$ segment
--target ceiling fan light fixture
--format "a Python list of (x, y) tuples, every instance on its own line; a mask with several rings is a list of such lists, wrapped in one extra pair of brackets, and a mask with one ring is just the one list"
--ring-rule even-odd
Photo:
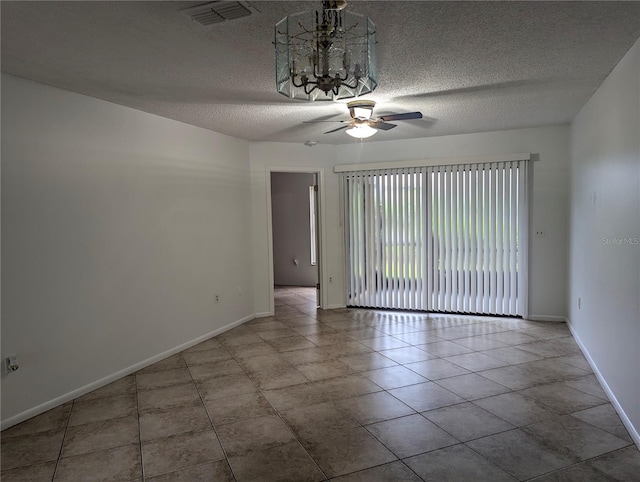
[(355, 97), (371, 92), (376, 88), (378, 81), (377, 70), (375, 26), (368, 17), (346, 11), (346, 0), (322, 0), (320, 9), (289, 15), (275, 25), (276, 85), (278, 92), (288, 97), (309, 100), (333, 100)]
[(377, 130), (365, 123), (361, 123), (363, 124), (358, 124), (346, 130), (345, 132), (352, 137), (362, 139), (370, 137), (377, 133)]

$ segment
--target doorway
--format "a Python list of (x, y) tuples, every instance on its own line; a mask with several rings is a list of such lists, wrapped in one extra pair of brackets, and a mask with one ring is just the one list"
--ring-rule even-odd
[(275, 172), (270, 172), (270, 190), (273, 286), (274, 298), (274, 311), (278, 304), (277, 299), (281, 294), (296, 291), (315, 301), (315, 306), (320, 306), (320, 268), (318, 193), (318, 175), (314, 172)]

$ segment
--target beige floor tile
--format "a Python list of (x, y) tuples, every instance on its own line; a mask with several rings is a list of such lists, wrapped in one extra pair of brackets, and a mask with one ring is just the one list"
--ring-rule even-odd
[(389, 358), (378, 353), (364, 353), (362, 354), (351, 355), (338, 358), (341, 362), (347, 365), (356, 371), (368, 371), (397, 365), (397, 363)]
[(294, 435), (278, 415), (269, 415), (261, 417), (254, 418), (217, 426), (217, 434), (227, 456), (241, 455), (258, 450), (263, 450), (278, 445), (282, 445), (296, 441)]
[(236, 360), (225, 360), (221, 361), (199, 365), (194, 365), (189, 367), (189, 371), (193, 380), (197, 382), (212, 378), (216, 378), (225, 376), (245, 374), (244, 372)]
[(184, 367), (185, 368), (171, 369), (135, 375), (138, 389), (152, 389), (187, 383), (192, 381), (191, 375), (188, 368)]
[(459, 440), (463, 442), (505, 431), (515, 428), (514, 426), (489, 412), (472, 403), (463, 403), (422, 413), (422, 415)]
[(502, 348), (508, 346), (508, 344), (497, 340), (498, 339), (491, 337), (495, 335), (483, 335), (460, 338), (455, 338), (455, 343), (457, 344), (476, 351), (486, 350), (498, 348)]
[(503, 482), (514, 482), (516, 479), (464, 445), (459, 444), (412, 457), (404, 460), (405, 463), (426, 481), (480, 481)]
[(281, 415), (285, 421), (302, 440), (317, 438), (320, 433), (342, 430), (356, 427), (360, 425), (353, 419), (345, 414), (343, 410), (339, 409), (335, 402), (326, 402), (284, 411)]
[(570, 413), (590, 408), (607, 403), (606, 401), (570, 387), (561, 382), (532, 387), (518, 392), (526, 397), (534, 399), (546, 406), (560, 413)]
[(224, 459), (224, 454), (214, 430), (206, 430), (204, 431), (186, 433), (158, 439), (142, 443), (142, 455), (145, 477), (150, 477), (171, 472), (193, 466)]
[(146, 410), (141, 412), (139, 417), (140, 431), (140, 440), (146, 441), (186, 432), (190, 432), (199, 431), (211, 428), (211, 423), (202, 402), (199, 402), (167, 408)]
[(72, 402), (68, 402), (39, 415), (31, 418), (6, 430), (2, 431), (2, 439), (18, 436), (38, 433), (65, 429), (72, 409)]
[(369, 379), (385, 390), (426, 382), (428, 380), (415, 372), (400, 365), (364, 372), (361, 375)]
[(78, 402), (82, 401), (95, 400), (101, 398), (103, 398), (124, 395), (128, 395), (135, 394), (136, 386), (135, 375), (129, 375), (98, 389), (91, 392), (77, 399)]
[(549, 382), (549, 378), (546, 374), (537, 372), (532, 370), (527, 370), (518, 365), (512, 365), (508, 366), (487, 370), (477, 372), (478, 375), (493, 381), (513, 390), (519, 390), (542, 384)]
[(418, 344), (417, 346), (421, 349), (433, 355), (440, 357), (444, 357), (458, 355), (473, 352), (471, 349), (467, 348), (450, 341), (444, 341), (440, 341), (430, 342), (426, 344)]
[(337, 431), (325, 432), (312, 439), (305, 440), (303, 445), (325, 474), (330, 477), (334, 477), (369, 468), (396, 460), (395, 456), (368, 432), (363, 428), (357, 428)]
[(469, 371), (455, 364), (443, 359), (434, 359), (419, 362), (406, 364), (405, 367), (430, 380), (436, 380), (470, 373)]
[(349, 398), (356, 396), (380, 391), (379, 387), (368, 379), (359, 375), (348, 375), (348, 376), (333, 378), (314, 382), (314, 384), (320, 392), (326, 394), (330, 400), (339, 400)]
[(255, 385), (248, 376), (243, 373), (235, 375), (223, 376), (215, 378), (210, 378), (198, 381), (196, 384), (198, 391), (204, 400), (211, 400), (249, 393), (254, 393), (258, 391)]
[(622, 422), (619, 416), (611, 404), (607, 403), (596, 407), (572, 413), (571, 415), (576, 418), (608, 432), (620, 438), (628, 441), (632, 440), (626, 428)]
[(478, 371), (501, 367), (510, 364), (505, 362), (478, 352), (464, 354), (451, 356), (444, 358), (446, 360), (473, 372)]
[(423, 361), (436, 358), (434, 355), (432, 355), (425, 351), (415, 347), (404, 347), (380, 351), (379, 353), (396, 362), (401, 364), (405, 364)]
[(516, 364), (540, 360), (542, 357), (518, 348), (517, 346), (508, 346), (508, 347), (493, 349), (480, 352), (495, 359), (512, 364)]
[(268, 342), (274, 340), (281, 338), (284, 338), (296, 336), (301, 336), (291, 328), (290, 328), (285, 325), (284, 324), (284, 328), (259, 332), (257, 333), (259, 337)]
[(369, 425), (367, 428), (370, 432), (398, 457), (403, 458), (415, 455), (458, 443), (456, 439), (433, 423), (420, 415), (417, 414)]
[(64, 430), (54, 430), (56, 431), (43, 432), (18, 436), (9, 438), (2, 438), (0, 452), (3, 471), (14, 468), (56, 460), (60, 452), (64, 434)]
[(216, 425), (235, 422), (267, 415), (271, 415), (275, 413), (268, 401), (264, 396), (259, 393), (249, 393), (229, 397), (210, 400), (206, 402), (207, 410), (215, 426)]
[(224, 335), (223, 333), (222, 335), (211, 338), (195, 345), (182, 352), (185, 353), (190, 353), (200, 351), (204, 351), (223, 347), (222, 338)]
[(322, 346), (323, 350), (337, 358), (346, 356), (359, 354), (372, 352), (372, 349), (356, 341), (352, 341), (326, 346)]
[(170, 369), (175, 369), (187, 367), (181, 352), (146, 367), (136, 372), (136, 375), (146, 373)]
[(587, 463), (603, 473), (619, 481), (633, 481), (638, 480), (638, 474), (640, 474), (640, 453), (636, 446), (631, 446), (610, 453), (597, 458)]
[(584, 460), (594, 457), (628, 446), (631, 442), (619, 438), (592, 425), (567, 415), (523, 427), (523, 430), (545, 444), (556, 448)]
[(176, 385), (150, 390), (138, 390), (138, 403), (140, 411), (167, 408), (196, 402), (200, 401), (200, 396), (194, 383), (185, 383), (187, 384)]
[(252, 481), (271, 482), (313, 482), (325, 480), (325, 476), (303, 448), (296, 442), (280, 445), (242, 455), (229, 457), (229, 463), (238, 482)]
[(225, 360), (231, 359), (232, 357), (228, 350), (223, 347), (218, 348), (213, 348), (208, 350), (191, 352), (183, 352), (183, 356), (188, 366), (210, 363)]
[(533, 423), (554, 418), (559, 413), (534, 400), (526, 397), (518, 393), (506, 393), (504, 394), (473, 401), (473, 403), (514, 425), (519, 427)]
[(131, 394), (122, 395), (105, 398), (101, 398), (85, 401), (75, 401), (70, 415), (69, 426), (73, 426), (124, 417), (136, 414), (137, 412), (136, 393)]
[(262, 340), (262, 342), (243, 345), (228, 347), (228, 350), (234, 358), (246, 358), (261, 355), (273, 354), (277, 351), (268, 343)]
[(138, 418), (134, 415), (124, 417), (70, 427), (66, 431), (61, 457), (67, 457), (92, 452), (114, 448), (139, 442), (139, 435)]
[(263, 394), (277, 411), (285, 411), (310, 405), (326, 402), (332, 400), (332, 395), (318, 387), (317, 382), (310, 382), (271, 390), (264, 391)]
[(584, 462), (572, 466), (566, 469), (561, 469), (544, 476), (533, 479), (537, 482), (614, 482), (616, 479), (611, 478)]
[(402, 462), (398, 461), (382, 465), (369, 469), (367, 469), (350, 474), (331, 479), (336, 482), (355, 482), (392, 481), (415, 482), (420, 482), (423, 480), (418, 476)]
[(357, 340), (362, 344), (374, 350), (378, 351), (405, 347), (410, 346), (410, 344), (395, 337), (389, 335), (385, 335), (381, 333), (382, 336), (378, 336), (371, 338)]
[(269, 340), (268, 342), (276, 351), (281, 352), (286, 352), (296, 350), (311, 348), (315, 348), (317, 346), (305, 337), (301, 335), (296, 335), (294, 336), (289, 336), (281, 338), (277, 338)]
[(609, 401), (608, 397), (597, 380), (596, 376), (592, 374), (580, 377), (565, 381), (565, 385), (576, 389), (584, 392), (588, 394), (599, 398), (606, 401)]
[(468, 400), (473, 400), (496, 395), (511, 391), (508, 387), (492, 381), (472, 372), (471, 374), (461, 375), (437, 380), (437, 384), (458, 395)]
[(430, 410), (463, 402), (466, 400), (451, 392), (432, 382), (417, 384), (396, 389), (390, 390), (388, 392), (418, 412)]
[(386, 392), (377, 392), (347, 399), (337, 402), (337, 406), (341, 408), (346, 414), (363, 425), (369, 424), (413, 414), (415, 414), (415, 411), (391, 395)]
[(134, 444), (70, 457), (61, 459), (58, 465), (55, 478), (55, 482), (66, 482), (123, 481), (140, 480), (142, 476), (140, 450), (139, 444)]
[(539, 442), (533, 437), (517, 429), (501, 433), (468, 442), (467, 445), (476, 452), (485, 457), (499, 467), (513, 476), (521, 480), (529, 479), (572, 464), (578, 461), (577, 457), (567, 455), (557, 450), (550, 448)]
[(147, 482), (234, 482), (235, 480), (228, 464), (226, 460), (215, 461), (179, 470), (166, 474), (144, 479)]
[(328, 360), (314, 363), (299, 365), (296, 366), (297, 370), (303, 374), (308, 379), (312, 381), (341, 376), (349, 374), (354, 372), (354, 370), (344, 363), (338, 360)]
[(0, 473), (0, 479), (4, 482), (51, 482), (56, 468), (56, 464), (55, 460), (50, 462), (7, 470), (3, 470)]
[(318, 347), (313, 348), (303, 349), (281, 353), (282, 358), (286, 360), (294, 366), (305, 364), (320, 362), (333, 359), (333, 356), (325, 351)]
[(289, 327), (280, 321), (275, 320), (255, 319), (245, 324), (245, 326), (249, 326), (254, 333), (259, 333), (282, 329), (288, 329)]
[(435, 342), (440, 342), (444, 341), (443, 338), (439, 337), (436, 333), (431, 330), (423, 331), (400, 334), (394, 334), (393, 337), (398, 339), (411, 345), (421, 345), (430, 343)]

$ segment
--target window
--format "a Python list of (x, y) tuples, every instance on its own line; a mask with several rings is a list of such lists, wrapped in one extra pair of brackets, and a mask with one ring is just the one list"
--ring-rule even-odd
[(477, 164), (455, 165), (353, 172), (344, 174), (347, 226), (348, 306), (356, 306), (464, 313), (523, 315), (526, 296), (526, 258), (520, 246), (521, 233), (526, 233), (526, 160)]
[(316, 195), (315, 186), (309, 186), (309, 213), (310, 235), (310, 259), (313, 266), (317, 265), (317, 245), (316, 222)]

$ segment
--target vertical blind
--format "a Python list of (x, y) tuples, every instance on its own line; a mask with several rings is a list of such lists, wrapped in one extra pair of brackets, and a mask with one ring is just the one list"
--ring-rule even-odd
[(348, 172), (343, 174), (345, 207), (348, 286), (348, 305), (352, 306), (448, 312), (511, 315), (524, 315), (526, 300), (526, 244), (523, 238), (527, 232), (527, 160)]

